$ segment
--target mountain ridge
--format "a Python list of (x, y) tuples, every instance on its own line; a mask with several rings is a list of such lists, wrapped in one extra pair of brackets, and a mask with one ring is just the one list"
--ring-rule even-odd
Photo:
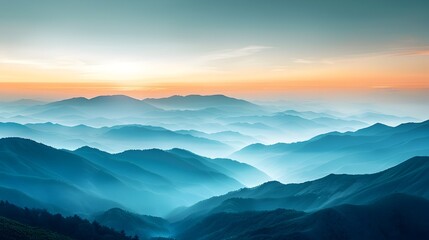
[[(363, 204), (368, 203), (377, 198), (385, 196), (392, 193), (400, 193), (411, 194), (422, 197), (429, 198), (429, 190), (425, 187), (429, 182), (429, 157), (414, 157), (398, 165), (380, 172), (372, 174), (352, 175), (342, 174), (338, 175), (334, 174), (330, 174), (322, 178), (301, 183), (289, 184), (283, 184), (277, 181), (268, 182), (253, 188), (245, 188), (222, 195), (210, 198), (184, 209), (172, 213), (169, 218), (174, 221), (181, 219), (193, 218), (210, 213), (213, 214), (215, 209), (225, 210), (225, 205), (232, 211), (250, 211), (255, 208), (267, 210), (273, 210), (277, 208), (293, 209), (303, 211), (312, 211), (327, 207), (343, 204)], [(230, 199), (238, 199), (242, 204), (236, 204), (237, 207), (231, 209), (231, 204)], [(243, 204), (248, 204), (250, 200), (254, 202), (246, 209)]]

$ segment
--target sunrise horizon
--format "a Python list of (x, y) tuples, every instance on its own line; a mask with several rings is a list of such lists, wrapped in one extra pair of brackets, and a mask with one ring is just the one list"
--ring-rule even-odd
[(244, 240), (281, 239), (330, 240), (361, 239), (372, 240), (429, 239), (429, 0), (89, 0), (0, 0), (0, 240)]
[[(416, 5), (397, 2), (388, 7), (381, 3), (344, 4), (333, 1), (326, 4), (273, 1), (271, 6), (252, 0), (243, 11), (241, 2), (226, 4), (220, 2), (207, 5), (194, 1), (169, 4), (175, 6), (176, 11), (170, 11), (166, 2), (132, 2), (122, 5), (110, 0), (100, 7), (95, 2), (84, 5), (68, 2), (44, 1), (37, 4), (20, 5), (18, 1), (3, 3), (0, 27), (5, 37), (0, 40), (0, 91), (3, 99), (21, 95), (25, 98), (39, 98), (54, 99), (63, 96), (90, 96), (121, 93), (134, 96), (139, 94), (154, 97), (179, 94), (224, 92), (231, 95), (267, 97), (290, 93), (313, 95), (318, 91), (332, 94), (344, 92), (362, 92), (362, 96), (378, 89), (391, 89), (397, 92), (429, 90), (429, 37), (422, 24), (427, 17), (423, 8)], [(294, 14), (297, 9), (306, 9), (300, 14)], [(341, 17), (346, 12), (350, 12), (350, 18)], [(199, 24), (191, 19), (201, 19)]]

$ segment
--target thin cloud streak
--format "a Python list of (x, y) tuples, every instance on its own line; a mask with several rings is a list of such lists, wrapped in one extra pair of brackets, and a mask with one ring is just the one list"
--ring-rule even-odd
[(397, 56), (429, 56), (429, 49), (423, 49), (423, 50), (407, 51), (405, 51), (395, 54)]
[[(250, 45), (242, 48), (217, 51), (195, 57), (191, 57), (180, 59), (166, 59), (161, 61), (156, 59), (137, 59), (133, 58), (133, 60), (125, 59), (112, 61), (103, 59), (84, 59), (73, 56), (60, 56), (53, 58), (46, 59), (38, 58), (14, 59), (6, 58), (0, 58), (0, 65), (15, 65), (39, 69), (72, 71), (80, 75), (83, 79), (104, 80), (133, 80), (155, 77), (172, 77), (181, 75), (209, 73), (219, 72), (218, 68), (209, 64), (219, 60), (234, 59), (254, 55), (272, 47), (264, 46)], [(112, 57), (106, 59), (115, 59), (114, 55)]]
[(293, 62), (299, 64), (322, 64), (331, 65), (335, 63), (329, 60), (316, 60), (300, 59), (294, 59)]
[(213, 61), (230, 59), (237, 58), (254, 55), (268, 49), (270, 49), (273, 47), (265, 46), (260, 46), (254, 45), (256, 46), (249, 46), (237, 49), (230, 49), (219, 51), (213, 52), (209, 54), (202, 57), (200, 61)]

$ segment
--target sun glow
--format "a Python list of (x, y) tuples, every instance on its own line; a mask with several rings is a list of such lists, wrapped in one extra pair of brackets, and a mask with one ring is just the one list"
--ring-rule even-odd
[(79, 70), (82, 72), (83, 78), (93, 79), (114, 80), (130, 80), (137, 79), (143, 75), (148, 74), (149, 71), (145, 67), (143, 62), (109, 62), (105, 63), (84, 66)]

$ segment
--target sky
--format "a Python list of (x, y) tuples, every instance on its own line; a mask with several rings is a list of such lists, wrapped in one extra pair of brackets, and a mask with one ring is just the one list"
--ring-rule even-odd
[(76, 0), (72, 1), (48, 0), (0, 0), (0, 96), (5, 99), (33, 98), (42, 99), (58, 99), (76, 96), (91, 96), (111, 94), (125, 94), (139, 98), (167, 96), (177, 94), (214, 94), (221, 93), (239, 97), (263, 99), (284, 99), (290, 97), (326, 98), (337, 96), (346, 99), (351, 96), (379, 101), (381, 95), (390, 101), (421, 102), (429, 92), (429, 1), (407, 0), (363, 0), (359, 1), (343, 0), (181, 0), (116, 0)]

